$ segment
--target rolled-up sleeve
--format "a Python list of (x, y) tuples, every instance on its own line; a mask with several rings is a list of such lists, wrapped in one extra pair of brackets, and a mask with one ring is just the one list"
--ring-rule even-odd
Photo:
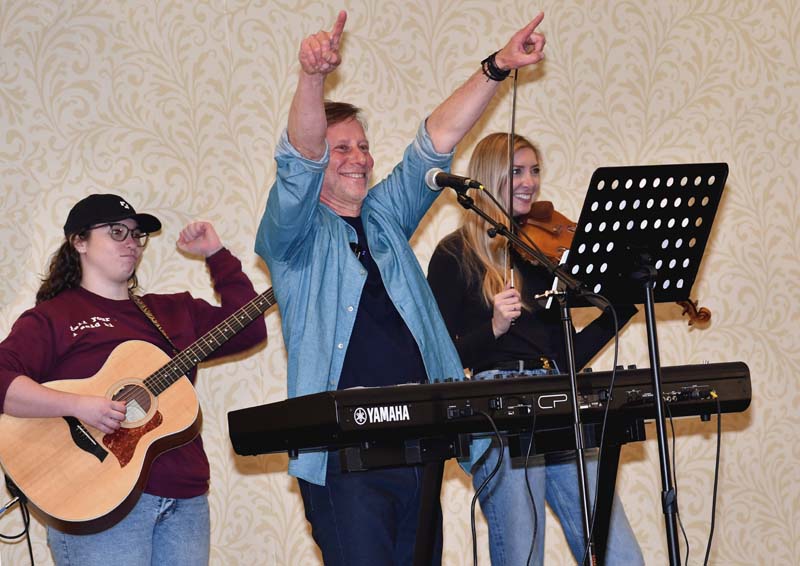
[(263, 257), (270, 257), (280, 260), (285, 259), (291, 252), (297, 240), (303, 237), (311, 224), (317, 207), (325, 171), (329, 158), (329, 149), (326, 143), (324, 156), (318, 161), (305, 158), (291, 144), (288, 138), (288, 134), (285, 129), (280, 137), (275, 154), (277, 165), (276, 180), (270, 190), (265, 211), (257, 234), (255, 251)]

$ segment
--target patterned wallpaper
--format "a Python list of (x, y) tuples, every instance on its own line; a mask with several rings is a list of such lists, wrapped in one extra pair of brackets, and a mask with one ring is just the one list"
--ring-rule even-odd
[[(800, 167), (800, 4), (792, 0), (555, 1), (473, 0), (345, 0), (341, 6), (315, 0), (210, 0), (197, 2), (126, 0), (0, 0), (0, 335), (30, 305), (50, 253), (57, 247), (67, 209), (87, 192), (113, 191), (125, 194), (138, 209), (158, 213), (166, 229), (149, 244), (139, 275), (146, 291), (172, 292), (188, 288), (197, 296), (213, 298), (203, 264), (175, 252), (178, 229), (195, 217), (211, 220), (261, 290), (269, 285), (269, 273), (253, 252), (253, 238), (275, 170), (271, 152), (285, 121), (295, 82), (297, 46), (304, 35), (330, 26), (340, 6), (350, 13), (343, 42), (344, 63), (330, 84), (330, 98), (349, 100), (366, 108), (379, 177), (397, 161), (421, 118), (541, 8), (546, 14), (547, 60), (537, 68), (519, 74), (516, 127), (543, 147), (543, 195), (575, 219), (591, 175), (598, 166), (719, 161), (730, 164), (730, 173), (708, 250), (693, 295), (714, 314), (709, 329), (689, 328), (677, 305), (659, 304), (656, 312), (663, 365), (742, 360), (752, 369), (753, 403), (745, 414), (725, 415), (712, 564), (792, 564), (800, 554), (799, 415), (800, 344), (794, 327), (800, 318), (800, 245), (798, 191)], [(286, 456), (235, 457), (227, 438), (226, 414), (228, 410), (284, 399), (286, 363), (277, 310), (266, 315), (270, 338), (265, 348), (233, 363), (206, 365), (197, 384), (205, 415), (203, 437), (211, 460), (212, 564), (321, 564), (305, 522), (297, 486), (286, 476)], [(677, 420), (675, 454), (681, 515), (691, 548), (690, 563), (701, 561), (709, 533), (714, 479), (715, 421)], [(648, 425), (649, 441), (625, 446), (618, 488), (649, 565), (667, 563), (654, 428)], [(450, 463), (444, 488), (446, 565), (471, 564), (468, 479)], [(414, 249), (425, 266), (437, 241), (457, 225), (462, 214), (452, 195), (444, 193), (413, 238)], [(483, 120), (461, 146), (453, 171), (463, 172), (474, 142), (488, 132), (508, 128), (511, 84), (509, 80)], [(621, 362), (647, 366), (646, 329), (640, 313), (622, 337)], [(568, 550), (555, 520), (547, 524), (547, 563), (569, 564)], [(33, 522), (32, 533), (36, 564), (51, 564), (41, 523)], [(26, 544), (0, 544), (4, 564), (28, 564)], [(17, 509), (0, 518), (1, 533), (20, 531)], [(481, 564), (489, 564), (484, 522), (478, 525)], [(597, 370), (612, 364), (608, 350), (592, 363)]]

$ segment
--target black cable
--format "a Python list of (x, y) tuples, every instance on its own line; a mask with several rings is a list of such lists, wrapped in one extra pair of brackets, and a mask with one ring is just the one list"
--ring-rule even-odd
[(27, 545), (31, 562), (31, 566), (35, 566), (34, 560), (31, 540), (30, 533), (30, 514), (26, 503), (24, 501), (20, 503), (20, 508), (23, 518), (24, 530), (25, 532)]
[[(590, 529), (588, 535), (588, 540), (591, 541), (595, 524), (597, 500), (599, 492), (599, 474), (601, 467), (607, 422), (608, 415), (612, 399), (613, 389), (618, 365), (619, 343), (619, 331), (618, 318), (614, 306), (606, 298), (601, 295), (593, 293), (586, 294), (592, 296), (607, 304), (607, 308), (611, 311), (614, 323), (614, 351), (613, 368), (611, 374), (611, 378), (607, 393), (607, 399), (602, 422), (600, 440), (598, 450), (597, 467), (597, 471), (595, 479), (595, 490), (592, 505)], [(588, 556), (590, 545), (586, 544), (582, 558), (579, 564), (585, 564)], [(613, 498), (611, 503), (613, 506)]]
[(30, 514), (27, 505), (27, 497), (23, 494), (12, 480), (6, 474), (5, 481), (8, 492), (14, 497), (0, 509), (0, 517), (12, 506), (18, 502), (21, 511), (23, 522), (23, 530), (19, 533), (15, 535), (8, 535), (0, 534), (0, 539), (8, 541), (16, 541), (25, 535), (27, 543), (31, 565), (35, 566), (30, 535)]
[(490, 415), (483, 411), (476, 411), (476, 413), (485, 417), (489, 422), (499, 443), (499, 452), (496, 465), (490, 474), (484, 480), (475, 492), (471, 502), (471, 527), (473, 554), (473, 565), (477, 566), (477, 540), (475, 520), (475, 505), (480, 493), (483, 491), (489, 482), (497, 473), (502, 465), (503, 455), (505, 448), (503, 444), (503, 439), (494, 421)]
[[(7, 535), (0, 533), (0, 539), (8, 541), (16, 541), (22, 537), (26, 534), (27, 525), (25, 522), (25, 514), (23, 511), (23, 522), (24, 528), (20, 533), (13, 535)], [(25, 502), (16, 496), (4, 506), (0, 510), (0, 517), (11, 507), (15, 504), (19, 503), (21, 509), (25, 509)]]
[(532, 398), (531, 407), (532, 416), (531, 425), (531, 436), (528, 444), (525, 461), (524, 475), (528, 494), (531, 504), (533, 512), (533, 524), (531, 544), (526, 564), (530, 566), (535, 547), (536, 539), (538, 532), (538, 516), (536, 502), (530, 484), (528, 472), (529, 462), (534, 441), (536, 415), (535, 404)]
[(25, 536), (26, 532), (26, 527), (24, 526), (22, 531), (19, 533), (15, 535), (7, 535), (0, 533), (0, 539), (4, 540), (5, 541), (14, 542)]
[(690, 546), (687, 534), (684, 527), (680, 514), (678, 500), (678, 494), (676, 456), (676, 436), (674, 428), (674, 423), (669, 404), (665, 402), (664, 406), (666, 410), (670, 425), (672, 437), (672, 476), (675, 499), (675, 514), (685, 542), (686, 550), (686, 554), (684, 564), (688, 566), (690, 551)]
[(24, 536), (26, 539), (31, 566), (35, 564), (34, 560), (30, 535), (30, 514), (25, 500), (16, 495), (15, 498), (4, 506), (0, 515), (13, 505), (18, 502), (23, 521), (23, 529), (20, 533), (13, 535), (7, 535), (0, 533), (0, 539), (11, 542), (17, 541)]
[(713, 490), (712, 501), (712, 507), (710, 529), (706, 551), (703, 565), (707, 565), (708, 563), (715, 525), (716, 504), (720, 464), (721, 442), (721, 408), (719, 398), (716, 391), (711, 390), (711, 396), (716, 400), (718, 422), (717, 423), (717, 436), (716, 459)]

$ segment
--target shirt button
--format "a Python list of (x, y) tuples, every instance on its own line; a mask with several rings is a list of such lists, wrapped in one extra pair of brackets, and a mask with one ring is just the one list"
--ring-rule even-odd
[(354, 308), (352, 305), (348, 305), (350, 306), (347, 306), (347, 311), (349, 312), (353, 312)]
[(343, 343), (339, 343), (337, 346), (337, 348), (341, 350), (342, 348), (343, 350)]
[(361, 275), (366, 275), (366, 270), (363, 269), (360, 271)]

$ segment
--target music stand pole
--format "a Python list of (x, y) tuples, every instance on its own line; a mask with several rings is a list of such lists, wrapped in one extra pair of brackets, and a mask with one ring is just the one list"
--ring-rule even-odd
[[(576, 450), (576, 455), (584, 532), (584, 542), (589, 547), (584, 564), (588, 565), (595, 560), (593, 543), (590, 538), (590, 530), (591, 518), (589, 504), (589, 496), (583, 442), (584, 438), (577, 392), (577, 373), (574, 356), (573, 326), (568, 303), (570, 292), (581, 296), (586, 289), (579, 281), (570, 275), (560, 266), (554, 264), (540, 251), (530, 246), (505, 226), (488, 215), (474, 204), (474, 200), (466, 194), (465, 190), (457, 190), (459, 205), (476, 213), (490, 225), (496, 233), (502, 235), (515, 246), (532, 256), (553, 275), (563, 282), (566, 288), (564, 292), (556, 293), (561, 309), (561, 318), (565, 334), (567, 363), (569, 372), (572, 403), (572, 411)], [(588, 301), (599, 308), (605, 305), (589, 295)]]
[(654, 289), (656, 277), (656, 270), (651, 266), (643, 266), (642, 272), (634, 277), (643, 281), (645, 294), (645, 314), (654, 402), (656, 413), (655, 423), (658, 447), (662, 490), (661, 497), (665, 523), (669, 561), (671, 565), (676, 566), (680, 564), (680, 551), (678, 539), (677, 520), (677, 494), (672, 481), (666, 432), (664, 412), (664, 402), (661, 381), (661, 368), (656, 328), (654, 305)]
[(576, 455), (576, 461), (578, 470), (579, 490), (584, 532), (584, 542), (588, 547), (588, 552), (584, 552), (585, 559), (584, 566), (594, 563), (596, 559), (594, 543), (590, 536), (591, 528), (591, 516), (585, 458), (583, 426), (580, 417), (580, 408), (578, 402), (577, 379), (573, 334), (573, 325), (568, 302), (570, 294), (565, 294), (558, 297), (562, 324), (565, 337), (566, 352), (572, 405), (573, 427), (575, 437)]

